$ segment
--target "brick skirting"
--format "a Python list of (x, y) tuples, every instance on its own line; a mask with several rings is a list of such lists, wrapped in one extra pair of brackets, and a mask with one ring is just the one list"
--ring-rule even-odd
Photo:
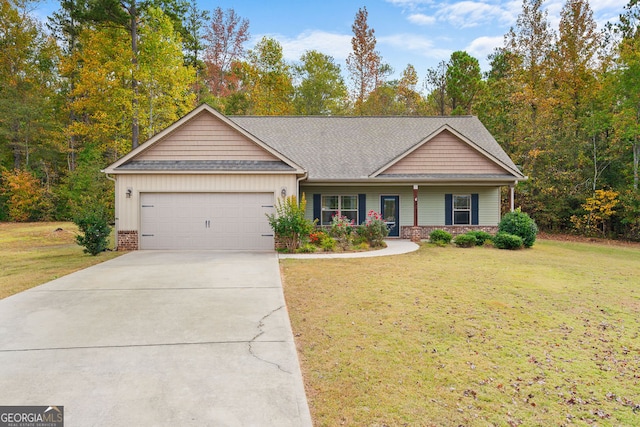
[(125, 251), (138, 250), (138, 231), (134, 230), (119, 230), (117, 237), (117, 251)]
[(456, 226), (420, 226), (416, 227), (410, 226), (401, 226), (400, 237), (404, 239), (410, 239), (413, 241), (425, 240), (429, 238), (430, 233), (435, 230), (443, 230), (448, 232), (454, 236), (461, 234), (464, 234), (470, 231), (484, 231), (493, 234), (497, 233), (499, 227), (495, 226), (478, 226), (472, 225), (462, 226), (458, 225)]

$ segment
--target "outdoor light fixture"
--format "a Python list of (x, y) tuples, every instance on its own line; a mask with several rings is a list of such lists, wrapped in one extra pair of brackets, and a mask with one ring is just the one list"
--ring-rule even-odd
[(132, 188), (130, 187), (128, 188), (127, 189), (126, 194), (126, 198), (131, 198), (132, 192)]

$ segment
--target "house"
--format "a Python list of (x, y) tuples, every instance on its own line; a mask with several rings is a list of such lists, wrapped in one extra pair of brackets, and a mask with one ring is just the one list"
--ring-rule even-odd
[(247, 116), (228, 117), (204, 104), (103, 170), (115, 183), (117, 249), (188, 249), (273, 250), (275, 238), (264, 214), (273, 213), (277, 198), (305, 193), (307, 201), (307, 217), (325, 226), (337, 211), (360, 224), (371, 210), (380, 212), (388, 223), (391, 237), (418, 239), (427, 237), (434, 228), (445, 229), (455, 234), (472, 229), (495, 231), (500, 220), (501, 187), (509, 187), (513, 210), (513, 190), (518, 181), (526, 179), (479, 120), (470, 116), (442, 117), (259, 117)]

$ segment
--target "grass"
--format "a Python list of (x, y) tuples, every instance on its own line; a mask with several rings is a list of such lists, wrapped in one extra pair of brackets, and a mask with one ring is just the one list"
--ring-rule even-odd
[(84, 253), (82, 248), (74, 241), (79, 229), (72, 223), (66, 222), (45, 222), (41, 223), (0, 223), (0, 299), (44, 283), (70, 273), (118, 256), (123, 253), (113, 252), (105, 252), (95, 257)]
[(417, 252), (399, 256), (363, 259), (295, 260), (282, 260), (285, 293), (315, 426), (357, 425), (362, 426), (507, 426), (584, 425), (624, 426), (640, 424), (640, 247), (538, 240), (532, 250), (508, 251), (480, 247), (467, 249), (424, 245)]

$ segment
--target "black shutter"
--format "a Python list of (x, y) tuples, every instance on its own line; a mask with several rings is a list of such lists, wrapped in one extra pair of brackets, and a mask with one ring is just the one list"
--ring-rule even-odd
[(479, 194), (475, 193), (471, 195), (471, 224), (474, 225), (478, 225), (479, 223)]
[(313, 194), (313, 217), (318, 220), (318, 225), (320, 225), (321, 221), (321, 214), (322, 210), (321, 199), (321, 194)]
[(358, 224), (362, 224), (365, 222), (367, 214), (366, 207), (366, 194), (358, 194)]
[(453, 223), (453, 201), (452, 194), (445, 194), (445, 225), (452, 225)]

